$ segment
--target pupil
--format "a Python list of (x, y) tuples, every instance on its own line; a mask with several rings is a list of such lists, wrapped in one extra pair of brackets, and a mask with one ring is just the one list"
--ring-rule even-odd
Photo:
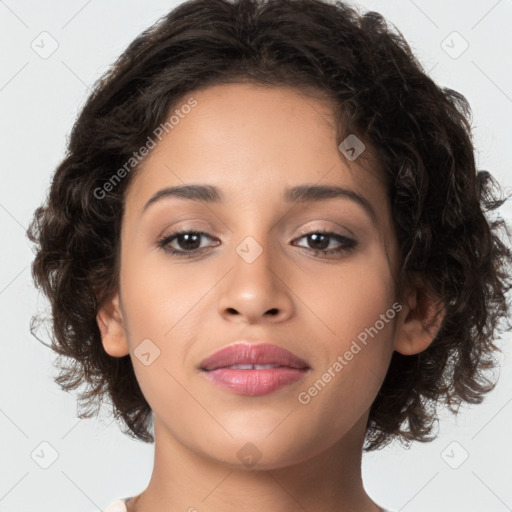
[[(193, 250), (199, 248), (200, 245), (199, 240), (199, 235), (197, 234), (183, 234), (179, 236), (181, 240), (185, 239), (185, 244), (180, 243), (178, 244), (182, 246), (182, 248)], [(192, 247), (190, 244), (191, 238), (195, 238), (195, 239), (192, 243)]]
[[(313, 248), (322, 250), (327, 248), (329, 244), (329, 238), (327, 235), (319, 234), (313, 234), (309, 235), (310, 238), (310, 242), (313, 241), (314, 246)], [(318, 238), (323, 238), (322, 242), (318, 243)]]

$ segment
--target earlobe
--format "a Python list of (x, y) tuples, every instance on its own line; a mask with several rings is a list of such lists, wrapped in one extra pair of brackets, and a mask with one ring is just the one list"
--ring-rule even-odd
[(414, 287), (408, 297), (407, 306), (402, 313), (406, 316), (402, 319), (401, 324), (397, 330), (395, 340), (394, 349), (398, 352), (404, 355), (411, 355), (420, 353), (427, 349), (435, 338), (439, 330), (445, 315), (445, 311), (443, 303), (435, 297), (427, 293), (425, 287)]
[(96, 317), (97, 323), (101, 334), (102, 344), (106, 352), (113, 357), (122, 357), (129, 354), (129, 350), (126, 333), (121, 310), (119, 303), (119, 294), (116, 294), (113, 298), (107, 301), (100, 309)]

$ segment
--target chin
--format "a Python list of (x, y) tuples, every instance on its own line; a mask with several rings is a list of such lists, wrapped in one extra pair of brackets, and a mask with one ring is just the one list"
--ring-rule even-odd
[(263, 434), (260, 430), (255, 434), (238, 435), (232, 439), (225, 438), (223, 443), (216, 440), (210, 440), (202, 453), (217, 462), (236, 470), (261, 471), (279, 469), (295, 465), (315, 455), (319, 449), (315, 450), (315, 447), (307, 447), (304, 442), (295, 441), (294, 437), (284, 430), (283, 432), (267, 435), (273, 429), (266, 429)]

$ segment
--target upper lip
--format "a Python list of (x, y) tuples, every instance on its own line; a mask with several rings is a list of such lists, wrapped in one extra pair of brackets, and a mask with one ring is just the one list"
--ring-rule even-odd
[(289, 351), (276, 345), (268, 343), (263, 343), (255, 344), (244, 342), (237, 342), (216, 352), (203, 360), (200, 364), (200, 369), (205, 370), (211, 370), (224, 367), (241, 364), (272, 364), (300, 369), (305, 369), (309, 368), (307, 362)]

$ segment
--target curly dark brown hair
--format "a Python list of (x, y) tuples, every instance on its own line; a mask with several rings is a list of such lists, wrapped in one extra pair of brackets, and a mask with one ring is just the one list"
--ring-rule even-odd
[[(381, 173), (385, 178), (399, 245), (401, 286), (420, 275), (430, 293), (443, 302), (446, 316), (429, 348), (413, 356), (393, 352), (387, 375), (369, 413), (365, 451), (381, 448), (396, 438), (403, 442), (430, 441), (438, 403), (444, 402), (455, 414), (462, 402), (479, 403), (496, 384), (486, 373), (497, 368), (496, 334), (511, 308), (506, 296), (511, 287), (511, 252), (501, 235), (511, 236), (504, 219), (491, 213), (505, 202), (498, 183), (487, 171), (476, 170), (471, 131), (471, 110), (464, 95), (434, 83), (417, 60), (400, 32), (376, 12), (361, 13), (341, 2), (330, 3), (319, 0), (191, 0), (183, 3), (138, 36), (96, 84), (73, 127), (65, 157), (57, 168), (45, 204), (37, 209), (26, 234), (38, 246), (32, 268), (34, 282), (51, 301), (52, 343), (60, 373), (54, 380), (66, 391), (87, 386), (78, 396), (80, 418), (93, 416), (105, 398), (109, 399), (116, 419), (121, 418), (125, 434), (152, 443), (152, 411), (138, 385), (129, 355), (117, 358), (105, 353), (96, 319), (100, 307), (118, 290), (120, 231), (125, 192), (138, 166), (113, 186), (112, 174), (132, 158), (187, 93), (213, 85), (241, 82), (270, 86), (286, 85), (326, 95), (334, 100), (340, 138), (353, 132), (375, 150)], [(34, 335), (41, 317), (33, 316), (30, 330)]]

